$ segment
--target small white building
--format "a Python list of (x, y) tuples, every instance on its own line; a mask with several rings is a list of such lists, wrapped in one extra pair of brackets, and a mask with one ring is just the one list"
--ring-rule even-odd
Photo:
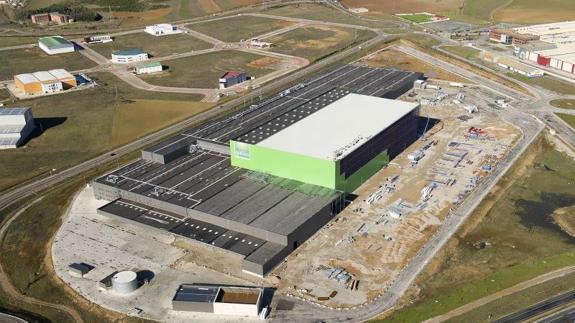
[(38, 44), (39, 48), (49, 55), (61, 54), (66, 53), (74, 52), (75, 48), (74, 44), (61, 36), (49, 36), (47, 37), (43, 37), (38, 40)]
[(145, 63), (136, 64), (134, 68), (135, 73), (139, 75), (142, 74), (150, 74), (155, 73), (162, 72), (163, 68), (162, 64), (159, 62), (143, 62)]
[(125, 64), (138, 62), (145, 61), (149, 59), (149, 55), (141, 49), (135, 48), (134, 49), (120, 50), (112, 52), (111, 59), (113, 63)]
[(162, 36), (182, 33), (182, 30), (177, 27), (170, 24), (165, 23), (163, 24), (158, 24), (145, 27), (145, 32), (151, 35), (156, 36)]
[(31, 108), (0, 108), (0, 149), (16, 148), (22, 144), (35, 128), (35, 123), (33, 118)]

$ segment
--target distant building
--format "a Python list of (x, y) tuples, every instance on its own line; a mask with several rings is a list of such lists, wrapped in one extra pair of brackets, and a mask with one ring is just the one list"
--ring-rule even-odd
[(84, 38), (84, 42), (89, 44), (102, 43), (106, 43), (114, 41), (110, 35), (94, 35), (92, 36), (88, 36)]
[(235, 71), (229, 71), (220, 77), (219, 81), (219, 85), (220, 89), (224, 89), (244, 82), (248, 80), (247, 75), (245, 72)]
[(253, 38), (255, 39), (250, 39), (249, 44), (250, 47), (257, 48), (271, 48), (273, 45), (273, 43), (263, 41)]
[(0, 108), (0, 149), (5, 149), (16, 148), (22, 144), (35, 128), (35, 123), (33, 119), (31, 108)]
[(35, 14), (30, 16), (32, 23), (39, 24), (48, 24), (52, 23), (57, 24), (65, 24), (73, 22), (73, 20), (70, 16), (65, 14), (61, 14), (57, 12), (53, 12), (49, 13), (45, 13)]
[(180, 285), (172, 301), (172, 307), (174, 311), (185, 311), (211, 313), (219, 315), (246, 316), (249, 317), (258, 317), (262, 306), (262, 302), (263, 288), (251, 287), (240, 287), (186, 284)]
[(149, 74), (153, 73), (162, 72), (163, 68), (162, 64), (159, 62), (143, 62), (145, 63), (136, 64), (134, 68), (135, 68), (135, 73), (138, 74)]
[(495, 28), (490, 30), (489, 39), (492, 41), (504, 44), (522, 45), (535, 40), (539, 40), (539, 36), (531, 34), (521, 34), (509, 29), (499, 29)]
[(54, 69), (56, 70), (45, 71), (41, 71), (33, 73), (27, 73), (14, 76), (14, 79), (16, 87), (26, 94), (45, 94), (57, 92), (77, 86), (76, 78), (64, 69)]
[(182, 33), (182, 30), (181, 30), (177, 27), (170, 24), (155, 24), (157, 25), (153, 25), (145, 27), (145, 32), (154, 36), (161, 36), (173, 34), (177, 34)]
[(38, 45), (40, 49), (41, 49), (49, 55), (53, 55), (58, 54), (74, 52), (75, 51), (75, 47), (73, 43), (60, 36), (50, 36), (46, 37), (39, 38)]
[(112, 62), (122, 64), (132, 63), (144, 61), (149, 59), (149, 55), (141, 49), (137, 48), (132, 48), (134, 49), (119, 50), (112, 52), (111, 59)]
[(537, 77), (541, 77), (545, 74), (543, 70), (521, 63), (517, 61), (513, 58), (507, 57), (500, 57), (498, 61), (498, 65), (502, 67), (512, 71), (531, 78)]

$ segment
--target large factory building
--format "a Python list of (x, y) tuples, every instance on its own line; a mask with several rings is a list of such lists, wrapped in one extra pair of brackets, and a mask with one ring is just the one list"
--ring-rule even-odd
[(232, 114), (191, 129), (143, 151), (142, 159), (97, 179), (93, 185), (96, 198), (111, 201), (97, 211), (101, 214), (170, 233), (180, 238), (192, 240), (242, 259), (242, 270), (260, 276), (265, 275), (345, 207), (345, 196), (365, 181), (416, 139), (418, 105), (394, 100), (412, 88), (414, 81), (421, 78), (423, 74), (390, 69), (383, 69), (352, 65), (345, 65)]

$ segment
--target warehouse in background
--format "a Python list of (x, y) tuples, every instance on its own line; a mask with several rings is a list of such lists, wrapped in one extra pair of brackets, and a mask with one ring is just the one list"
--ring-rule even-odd
[(254, 317), (258, 317), (262, 308), (263, 288), (251, 287), (222, 286), (206, 285), (184, 284), (180, 285), (172, 301), (172, 309), (176, 311), (181, 311), (211, 313), (219, 315), (224, 315)]
[(39, 48), (49, 55), (53, 55), (66, 53), (70, 53), (75, 51), (75, 45), (71, 42), (61, 36), (49, 36), (47, 37), (43, 37), (38, 40), (38, 44)]
[(155, 73), (162, 72), (163, 68), (162, 64), (159, 62), (145, 62), (143, 63), (139, 63), (134, 66), (134, 70), (135, 74), (150, 74)]
[(56, 69), (48, 71), (41, 71), (33, 73), (18, 74), (14, 76), (15, 87), (26, 94), (30, 95), (47, 94), (57, 92), (76, 87), (77, 85), (76, 77), (63, 69)]
[(162, 36), (182, 33), (182, 29), (181, 31), (177, 26), (170, 25), (172, 24), (162, 23), (164, 24), (157, 24), (145, 27), (145, 32), (151, 35), (156, 36)]
[(248, 76), (245, 72), (237, 71), (229, 71), (220, 77), (219, 82), (219, 88), (222, 89), (228, 88), (235, 85), (242, 83), (248, 80)]
[(0, 108), (0, 149), (16, 148), (26, 141), (26, 140), (35, 128), (35, 123), (33, 118), (31, 108)]
[(112, 52), (111, 56), (111, 60), (113, 63), (126, 64), (139, 62), (149, 60), (149, 55), (141, 49), (137, 48), (131, 48), (133, 49), (121, 50), (117, 50)]

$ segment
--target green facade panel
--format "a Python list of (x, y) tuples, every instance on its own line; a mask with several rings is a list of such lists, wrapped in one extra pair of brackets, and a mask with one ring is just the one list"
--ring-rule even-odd
[(339, 167), (339, 162), (338, 164), (336, 184), (336, 189), (349, 193), (352, 192), (360, 186), (377, 172), (389, 164), (389, 157), (387, 151), (384, 151), (371, 160), (366, 164), (345, 179), (345, 174), (340, 174)]
[(336, 177), (337, 163), (334, 161), (325, 160), (268, 148), (234, 141), (230, 141), (231, 157), (231, 164), (235, 166), (280, 177), (282, 177), (329, 188), (336, 189)]

